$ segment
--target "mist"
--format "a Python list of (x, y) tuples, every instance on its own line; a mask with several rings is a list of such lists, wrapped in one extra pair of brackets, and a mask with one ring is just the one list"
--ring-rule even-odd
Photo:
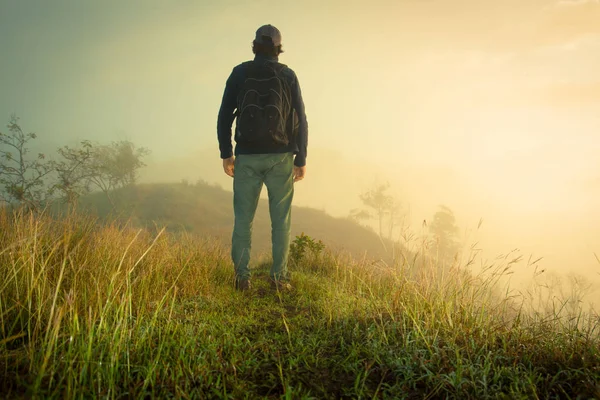
[[(540, 267), (561, 275), (582, 274), (597, 285), (600, 264), (593, 253), (600, 253), (600, 26), (600, 3), (592, 0), (528, 1), (424, 1), (326, 2), (210, 2), (108, 1), (100, 3), (44, 2), (0, 0), (0, 89), (0, 116), (5, 122), (15, 112), (27, 130), (37, 132), (41, 147), (52, 149), (84, 140), (128, 140), (151, 149), (141, 182), (208, 181), (230, 190), (232, 181), (222, 173), (216, 136), (216, 120), (225, 81), (234, 66), (252, 57), (250, 46), (256, 27), (270, 22), (282, 30), (285, 53), (280, 58), (298, 74), (309, 121), (308, 177), (296, 188), (295, 205), (317, 208), (342, 218), (361, 205), (359, 195), (377, 182), (389, 182), (406, 216), (406, 223), (417, 232), (442, 203), (454, 211), (465, 248), (475, 243), (489, 259), (517, 248), (526, 256), (543, 257)], [(519, 277), (531, 277), (534, 271), (523, 266)]]

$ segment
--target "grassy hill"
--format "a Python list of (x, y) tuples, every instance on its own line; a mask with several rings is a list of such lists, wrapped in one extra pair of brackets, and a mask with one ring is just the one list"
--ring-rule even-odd
[(227, 252), (217, 241), (183, 232), (155, 234), (117, 225), (99, 226), (94, 220), (74, 216), (63, 221), (27, 214), (13, 215), (0, 211), (0, 398), (287, 398), (458, 398), (463, 399), (596, 398), (600, 397), (600, 352), (598, 318), (564, 318), (557, 309), (553, 315), (524, 314), (521, 299), (496, 297), (494, 287), (504, 267), (500, 264), (487, 275), (472, 276), (456, 270), (440, 280), (434, 267), (411, 271), (411, 265), (383, 268), (325, 253), (316, 258), (310, 254), (294, 268), (293, 292), (281, 293), (268, 289), (266, 263), (258, 268), (252, 292), (234, 292), (232, 270)]
[[(166, 226), (172, 232), (183, 231), (217, 238), (229, 245), (233, 224), (232, 193), (217, 186), (200, 182), (193, 185), (181, 183), (143, 184), (114, 194), (120, 207), (119, 219), (129, 219), (136, 225), (150, 228)], [(292, 207), (292, 231), (293, 237), (302, 233), (321, 240), (332, 249), (350, 252), (357, 256), (361, 256), (366, 252), (373, 258), (389, 258), (379, 237), (374, 231), (345, 218), (335, 218), (322, 211), (304, 207)], [(270, 251), (270, 221), (268, 211), (268, 202), (261, 198), (254, 223), (254, 236), (253, 249), (256, 254)], [(83, 209), (105, 218), (116, 217), (105, 195), (97, 193), (84, 199), (82, 203)], [(391, 247), (390, 243), (385, 243), (387, 248)]]

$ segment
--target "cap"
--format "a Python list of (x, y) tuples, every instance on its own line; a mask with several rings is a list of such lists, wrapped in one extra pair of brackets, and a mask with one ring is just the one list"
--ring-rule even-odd
[(274, 46), (281, 46), (281, 33), (277, 28), (269, 24), (261, 26), (256, 32), (255, 42), (259, 44), (263, 44), (267, 45), (272, 43), (265, 43), (262, 37), (269, 37), (271, 40)]

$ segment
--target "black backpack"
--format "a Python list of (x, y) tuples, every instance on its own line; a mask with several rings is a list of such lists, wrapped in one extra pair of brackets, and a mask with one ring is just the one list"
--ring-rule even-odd
[[(282, 75), (282, 71), (288, 66), (274, 62), (253, 62), (248, 62), (246, 78), (238, 94), (237, 105), (236, 142), (249, 145), (286, 146), (290, 143), (289, 116), (292, 111), (291, 100), (291, 91), (288, 83)], [(292, 126), (296, 124), (292, 117)]]

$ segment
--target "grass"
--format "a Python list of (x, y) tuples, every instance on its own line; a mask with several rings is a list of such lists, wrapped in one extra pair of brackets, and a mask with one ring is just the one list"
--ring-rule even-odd
[(560, 314), (546, 315), (523, 312), (522, 301), (512, 296), (499, 296), (496, 287), (508, 265), (494, 264), (476, 276), (461, 269), (440, 272), (413, 256), (395, 266), (358, 262), (339, 254), (308, 255), (293, 268), (292, 293), (273, 292), (267, 283), (268, 260), (261, 260), (254, 270), (252, 292), (242, 294), (233, 290), (233, 275), (227, 250), (215, 241), (182, 233), (141, 230), (128, 226), (100, 225), (93, 220), (75, 216), (60, 220), (33, 214), (0, 214), (0, 393), (6, 398), (304, 398), (509, 398), (600, 398), (600, 361), (597, 317), (562, 318)]

